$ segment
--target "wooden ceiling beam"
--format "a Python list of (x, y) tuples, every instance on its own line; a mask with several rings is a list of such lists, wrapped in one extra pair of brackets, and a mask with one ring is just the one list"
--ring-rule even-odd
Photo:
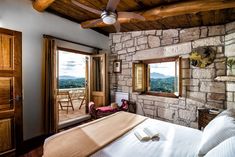
[[(135, 12), (140, 14), (145, 17), (145, 21), (154, 21), (165, 18), (170, 17), (181, 15), (190, 14), (195, 14), (199, 12), (209, 11), (214, 10), (218, 10), (230, 8), (235, 8), (235, 1), (233, 0), (190, 0), (192, 1), (176, 2), (177, 3), (161, 6), (145, 11)], [(81, 25), (84, 29), (85, 28), (104, 27), (107, 26), (105, 23), (101, 22), (95, 24), (91, 26), (89, 24), (94, 22), (94, 20), (87, 20), (89, 21), (82, 22)], [(121, 24), (134, 22), (138, 22), (138, 20), (131, 19), (125, 18), (121, 19), (119, 18), (118, 20)]]
[(33, 3), (33, 8), (38, 11), (41, 12), (42, 12), (54, 2), (56, 0), (35, 0)]

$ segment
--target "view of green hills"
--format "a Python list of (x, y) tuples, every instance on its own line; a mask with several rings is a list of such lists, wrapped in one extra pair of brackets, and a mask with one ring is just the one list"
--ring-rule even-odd
[(71, 76), (59, 76), (59, 85), (58, 83), (59, 89), (74, 88), (81, 88), (85, 87), (85, 78), (79, 78)]
[(163, 92), (170, 93), (174, 93), (175, 90), (174, 89), (175, 77), (171, 76), (167, 76), (159, 73), (154, 72), (150, 74), (150, 91)]
[[(173, 93), (175, 91), (174, 88), (175, 78), (171, 76), (168, 76), (154, 72), (150, 74), (150, 91), (163, 92), (169, 93)], [(59, 79), (59, 85), (58, 83), (59, 89), (74, 88), (81, 88), (85, 87), (85, 78), (79, 78), (71, 76), (60, 76)]]

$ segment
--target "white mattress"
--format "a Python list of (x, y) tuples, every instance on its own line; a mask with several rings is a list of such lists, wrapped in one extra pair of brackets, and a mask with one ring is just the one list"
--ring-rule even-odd
[[(161, 121), (152, 119), (148, 119), (118, 139), (102, 149), (91, 156), (94, 157), (197, 157), (198, 148), (201, 138), (202, 132), (196, 129), (194, 129)], [(155, 130), (159, 132), (160, 136), (160, 141), (154, 141), (140, 142), (134, 134), (134, 130), (139, 128), (143, 128), (146, 127), (150, 127)]]

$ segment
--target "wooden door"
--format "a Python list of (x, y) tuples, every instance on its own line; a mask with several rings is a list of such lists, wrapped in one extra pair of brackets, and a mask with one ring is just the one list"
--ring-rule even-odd
[(106, 55), (104, 54), (99, 54), (97, 55), (92, 55), (90, 59), (90, 97), (89, 101), (93, 101), (95, 103), (96, 107), (103, 106), (107, 105), (106, 104)]
[(14, 154), (15, 150), (23, 140), (22, 137), (23, 133), (22, 132), (22, 73), (22, 61), (21, 50), (22, 52), (21, 33), (19, 32), (0, 28), (0, 156), (11, 156)]

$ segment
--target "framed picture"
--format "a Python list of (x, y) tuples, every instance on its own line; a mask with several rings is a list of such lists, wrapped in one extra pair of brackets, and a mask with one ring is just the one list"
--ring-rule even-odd
[(122, 61), (120, 60), (115, 60), (113, 63), (113, 72), (116, 73), (121, 73), (121, 65)]

